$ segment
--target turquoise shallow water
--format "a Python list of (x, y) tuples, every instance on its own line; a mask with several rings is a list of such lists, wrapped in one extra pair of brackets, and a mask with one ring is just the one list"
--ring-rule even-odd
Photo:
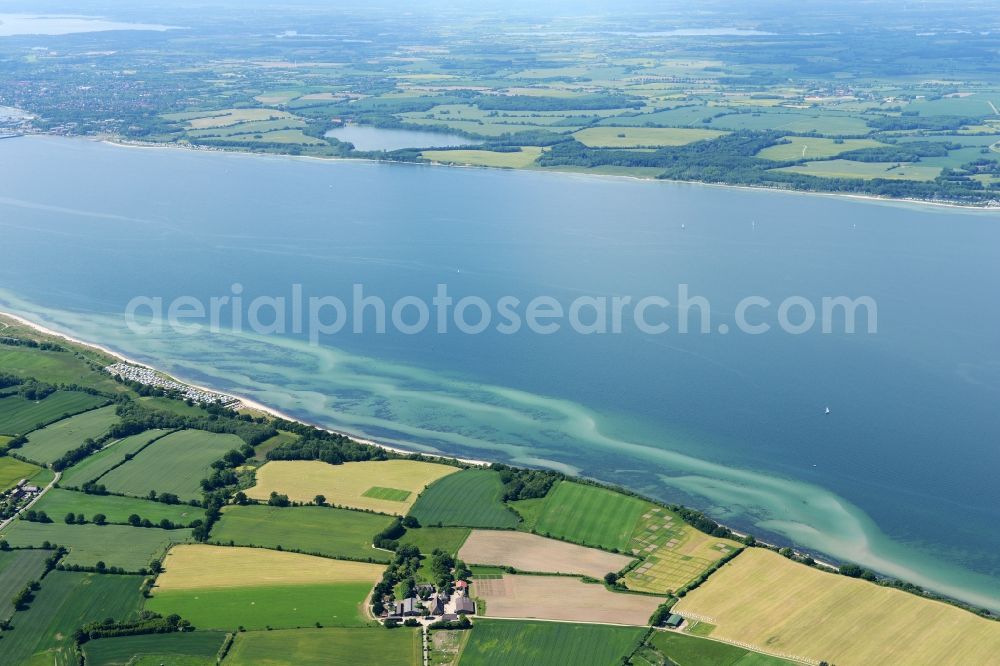
[[(5, 308), (105, 344), (188, 379), (243, 394), (308, 420), (415, 448), (550, 466), (627, 485), (660, 498), (689, 502), (738, 527), (877, 568), (983, 605), (1000, 607), (1000, 538), (992, 531), (1000, 512), (993, 498), (1000, 421), (995, 406), (1000, 380), (993, 290), (999, 283), (997, 214), (697, 186), (535, 173), (452, 169), (122, 148), (89, 142), (34, 137), (0, 142), (1, 301)], [(879, 304), (877, 335), (622, 334), (336, 335), (315, 348), (301, 336), (216, 333), (133, 335), (120, 314), (133, 296), (228, 295), (234, 282), (244, 285), (243, 297), (287, 295), (295, 282), (308, 294), (348, 296), (354, 283), (389, 300), (411, 294), (430, 298), (439, 282), (455, 295), (575, 298), (580, 295), (675, 295), (678, 282), (712, 301), (711, 325), (732, 324), (736, 302), (746, 296), (872, 296)]]

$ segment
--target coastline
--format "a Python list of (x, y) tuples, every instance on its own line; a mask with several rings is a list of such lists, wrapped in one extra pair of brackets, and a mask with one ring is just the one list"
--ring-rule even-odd
[(413, 162), (357, 157), (328, 157), (252, 151), (247, 150), (167, 143), (145, 143), (122, 139), (118, 137), (98, 137), (82, 135), (61, 135), (38, 133), (24, 136), (46, 136), (92, 140), (112, 146), (123, 148), (148, 149), (177, 149), (198, 152), (226, 153), (253, 156), (265, 156), (312, 160), (323, 162), (358, 162), (374, 164), (392, 164), (429, 167), (557, 174), (563, 176), (573, 176), (652, 183), (682, 184), (756, 192), (767, 192), (809, 196), (818, 196), (872, 203), (892, 204), (958, 210), (966, 212), (1000, 212), (1000, 205), (979, 205), (920, 199), (890, 197), (867, 194), (798, 190), (775, 187), (745, 185), (688, 180), (664, 179), (623, 174), (604, 174), (554, 168), (548, 169), (537, 167), (517, 168), (459, 164), (435, 161)]
[[(288, 421), (298, 423), (334, 434), (347, 437), (357, 442), (403, 455), (418, 455), (430, 458), (455, 461), (474, 466), (487, 467), (495, 462), (461, 457), (440, 453), (429, 453), (390, 445), (344, 431), (332, 429), (285, 413), (250, 398), (197, 384), (182, 377), (168, 374), (154, 367), (131, 358), (100, 344), (84, 340), (69, 334), (58, 331), (5, 310), (0, 310), (0, 319), (7, 318), (40, 333), (100, 352), (120, 361), (151, 370), (180, 383), (204, 391), (219, 394), (237, 399), (244, 408)], [(792, 543), (792, 549), (798, 556), (811, 556), (817, 567), (835, 573), (839, 572), (840, 564), (820, 556), (816, 551), (804, 550)], [(963, 600), (960, 596), (934, 591), (942, 599), (950, 599), (965, 607), (971, 607), (971, 602)], [(755, 536), (758, 545), (777, 551), (782, 545)], [(735, 537), (742, 539), (751, 533), (733, 529), (723, 522), (715, 521), (720, 525), (731, 531)], [(883, 573), (888, 579), (907, 580)], [(924, 588), (933, 591), (933, 586)]]
[[(487, 467), (494, 463), (489, 461), (465, 458), (444, 454), (433, 454), (392, 446), (347, 432), (331, 429), (287, 414), (281, 411), (244, 396), (229, 393), (200, 385), (177, 376), (170, 375), (154, 367), (131, 358), (100, 344), (83, 340), (72, 335), (66, 334), (7, 311), (0, 310), (0, 319), (5, 318), (12, 320), (41, 334), (53, 337), (103, 353), (122, 362), (151, 370), (182, 384), (207, 392), (218, 394), (237, 399), (242, 407), (288, 421), (316, 428), (332, 434), (348, 437), (356, 442), (372, 446), (403, 455), (420, 455), (425, 457), (452, 460), (475, 466)], [(822, 567), (835, 572), (839, 570), (839, 566), (830, 562), (813, 556), (816, 563)], [(726, 527), (738, 538), (745, 538), (749, 534)], [(757, 538), (757, 542), (768, 547), (776, 548), (780, 546)]]
[(7, 311), (0, 311), (0, 318), (8, 318), (39, 333), (50, 336), (103, 353), (119, 361), (154, 371), (182, 384), (210, 393), (215, 393), (236, 399), (246, 409), (263, 413), (273, 417), (319, 429), (337, 435), (347, 437), (357, 442), (404, 455), (421, 455), (426, 457), (453, 460), (471, 465), (487, 467), (493, 463), (487, 461), (460, 457), (443, 454), (432, 454), (393, 446), (347, 432), (336, 430), (292, 416), (247, 397), (229, 393), (201, 385), (177, 376), (170, 375), (154, 367), (131, 358), (100, 344), (80, 339), (72, 335), (66, 334)]

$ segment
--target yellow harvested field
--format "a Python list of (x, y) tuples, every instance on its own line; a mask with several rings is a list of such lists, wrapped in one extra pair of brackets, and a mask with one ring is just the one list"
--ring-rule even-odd
[(260, 103), (270, 105), (287, 103), (298, 97), (300, 93), (294, 90), (292, 91), (278, 91), (255, 96), (254, 99)]
[(573, 135), (576, 140), (589, 147), (624, 148), (672, 146), (684, 145), (697, 141), (715, 138), (726, 133), (717, 130), (686, 128), (610, 127), (592, 127), (577, 132)]
[(270, 109), (230, 109), (206, 113), (205, 117), (195, 118), (188, 121), (189, 129), (201, 129), (225, 127), (245, 122), (295, 118), (291, 113)]
[(459, 558), (468, 563), (487, 565), (510, 566), (522, 571), (577, 574), (600, 578), (609, 572), (617, 572), (631, 562), (632, 558), (522, 532), (475, 529), (471, 532), (458, 554)]
[(636, 556), (645, 557), (644, 561), (624, 577), (624, 584), (631, 590), (663, 594), (674, 591), (695, 579), (721, 559), (743, 546), (734, 540), (709, 536), (687, 525), (678, 517), (651, 510), (644, 515), (632, 539), (632, 551)]
[(174, 546), (168, 553), (163, 562), (164, 572), (156, 579), (158, 589), (167, 590), (250, 587), (272, 585), (320, 584), (326, 583), (379, 581), (384, 569), (382, 565), (339, 560), (260, 548), (229, 547), (195, 544)]
[(771, 551), (755, 548), (746, 550), (710, 577), (708, 581), (679, 601), (674, 612), (716, 625), (711, 638), (747, 644), (774, 654), (783, 654), (816, 661), (823, 660), (842, 666), (884, 664), (930, 665), (935, 664), (1000, 664), (1000, 624), (952, 606), (860, 580), (821, 571), (791, 561)]
[(906, 180), (929, 181), (933, 180), (941, 173), (942, 167), (918, 164), (871, 162), (858, 162), (841, 159), (810, 162), (777, 169), (773, 171), (794, 173), (829, 178)]
[(490, 617), (526, 619), (540, 619), (621, 624), (645, 626), (654, 611), (665, 599), (651, 596), (610, 592), (601, 584), (587, 584), (576, 578), (564, 576), (506, 575), (500, 578), (473, 580), (472, 596), (486, 602), (485, 615)]
[(500, 152), (481, 150), (422, 151), (421, 156), (426, 159), (439, 163), (502, 168), (524, 168), (532, 165), (542, 153), (542, 148), (528, 146), (523, 148), (518, 152)]
[[(246, 492), (253, 499), (267, 499), (272, 491), (287, 495), (293, 501), (312, 502), (317, 494), (324, 495), (328, 504), (351, 508), (372, 510), (390, 514), (405, 515), (424, 488), (441, 478), (460, 470), (451, 466), (410, 460), (350, 462), (339, 466), (317, 461), (272, 461), (261, 467), (256, 474), (256, 485)], [(397, 501), (364, 496), (364, 493), (376, 487), (404, 490), (412, 493), (405, 501)]]

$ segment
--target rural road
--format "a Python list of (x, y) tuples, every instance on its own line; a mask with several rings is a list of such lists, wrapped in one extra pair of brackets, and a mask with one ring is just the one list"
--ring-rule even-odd
[(54, 487), (61, 477), (61, 472), (56, 472), (53, 479), (35, 498), (22, 508), (10, 518), (0, 523), (0, 530), (4, 529), (12, 522), (23, 512), (29, 509), (50, 490)]

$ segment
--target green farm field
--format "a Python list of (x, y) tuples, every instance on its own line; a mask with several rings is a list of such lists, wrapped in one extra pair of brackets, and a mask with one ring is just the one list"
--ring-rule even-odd
[(272, 131), (301, 128), (306, 126), (305, 122), (299, 119), (288, 118), (284, 119), (253, 121), (241, 123), (227, 127), (196, 130), (189, 130), (188, 135), (192, 137), (204, 138), (209, 137), (223, 137), (244, 136), (256, 134), (265, 134)]
[(833, 157), (847, 151), (883, 146), (881, 142), (869, 139), (843, 139), (838, 141), (830, 138), (806, 137), (790, 136), (785, 138), (789, 143), (774, 145), (759, 152), (756, 156), (777, 161), (790, 161)]
[(197, 627), (207, 629), (234, 630), (241, 626), (250, 629), (313, 627), (318, 622), (324, 626), (361, 627), (371, 624), (363, 615), (362, 605), (372, 588), (372, 582), (344, 582), (288, 585), (264, 585), (241, 587), (156, 590), (153, 597), (147, 600), (145, 608), (166, 615), (176, 613), (189, 620)]
[(105, 514), (107, 523), (127, 523), (130, 515), (135, 514), (156, 524), (165, 519), (179, 525), (187, 525), (194, 520), (204, 518), (204, 509), (184, 504), (173, 505), (141, 499), (111, 495), (95, 495), (69, 490), (54, 488), (43, 496), (33, 508), (44, 511), (55, 521), (62, 521), (67, 513), (83, 514), (88, 522), (97, 514)]
[(503, 487), (498, 473), (492, 470), (478, 469), (468, 469), (445, 477), (426, 489), (417, 500), (410, 513), (424, 526), (453, 526), (494, 528), (499, 529), (516, 527), (519, 518), (502, 502)]
[(604, 119), (599, 122), (599, 126), (611, 126), (624, 127), (639, 126), (669, 127), (702, 125), (702, 120), (726, 113), (727, 109), (716, 107), (709, 107), (703, 104), (681, 106), (674, 108), (661, 110), (639, 115), (619, 116)]
[(906, 164), (874, 162), (859, 162), (839, 159), (812, 162), (776, 169), (777, 171), (829, 178), (906, 180), (931, 181), (941, 173), (941, 167), (916, 164)]
[(603, 625), (549, 622), (496, 620), (479, 619), (471, 633), (460, 659), (461, 666), (561, 666), (566, 663), (581, 666), (616, 666), (638, 646), (646, 632), (643, 628), (622, 627)]
[(34, 461), (44, 463), (52, 463), (69, 451), (79, 447), (88, 439), (96, 439), (105, 434), (118, 420), (114, 404), (61, 420), (32, 433), (28, 437), (28, 441), (19, 452), (25, 457)]
[[(456, 120), (443, 120), (436, 118), (431, 119), (419, 118), (406, 119), (408, 124), (421, 125), (436, 128), (438, 132), (447, 129), (451, 129), (486, 137), (495, 137), (508, 134), (539, 129), (539, 125), (526, 123), (522, 124), (508, 121), (500, 122)], [(560, 131), (572, 131), (580, 128), (580, 125), (566, 127), (559, 127)]]
[(278, 431), (278, 433), (255, 447), (255, 458), (259, 460), (266, 460), (266, 456), (268, 452), (279, 446), (297, 441), (299, 436), (289, 432), (283, 431)]
[(392, 554), (372, 548), (372, 537), (387, 527), (394, 519), (384, 515), (327, 507), (310, 506), (281, 508), (262, 505), (226, 506), (220, 521), (212, 529), (211, 540), (222, 544), (253, 545), (299, 551), (333, 557), (345, 557), (355, 559), (371, 559), (378, 562), (388, 562)]
[(627, 551), (634, 532), (642, 516), (652, 505), (642, 500), (602, 488), (565, 481), (561, 481), (543, 498), (512, 502), (511, 506), (524, 517), (523, 529), (585, 545), (600, 547), (609, 550)]
[(307, 135), (298, 129), (270, 131), (262, 134), (240, 135), (239, 139), (271, 143), (298, 145), (326, 145), (326, 141)]
[(662, 655), (678, 666), (792, 666), (795, 662), (748, 650), (746, 648), (670, 631), (656, 631), (648, 642)]
[(293, 115), (287, 112), (264, 109), (225, 109), (209, 112), (204, 112), (199, 115), (191, 114), (164, 114), (165, 119), (179, 121), (187, 121), (189, 128), (194, 129), (229, 127), (241, 123), (261, 121), (276, 119), (294, 119)]
[(122, 439), (91, 455), (64, 471), (59, 483), (59, 487), (70, 488), (80, 488), (87, 482), (96, 480), (110, 470), (136, 454), (152, 441), (167, 434), (169, 430), (161, 430), (153, 429)]
[(157, 578), (152, 597), (147, 601), (146, 608), (164, 614), (178, 613), (200, 628), (231, 630), (243, 626), (249, 629), (308, 627), (318, 622), (325, 626), (365, 626), (370, 623), (363, 616), (362, 603), (385, 568), (375, 564), (339, 560), (260, 548), (221, 547), (212, 545), (182, 545), (172, 549), (163, 562), (163, 572)]
[(578, 141), (589, 147), (628, 148), (673, 146), (684, 145), (697, 141), (716, 138), (724, 133), (718, 130), (685, 128), (647, 128), (603, 126), (583, 129), (573, 135)]
[(408, 544), (415, 545), (424, 554), (429, 554), (438, 548), (453, 555), (457, 554), (471, 532), (471, 528), (459, 527), (422, 527), (413, 529), (407, 529), (406, 533), (399, 540), (401, 544)]
[[(45, 425), (61, 419), (66, 415), (75, 414), (104, 404), (108, 400), (85, 393), (68, 391), (57, 391), (40, 401), (30, 401), (16, 395), (0, 399), (0, 433), (11, 435), (24, 434), (36, 429), (40, 425)], [(0, 367), (7, 369), (2, 363), (2, 354), (0, 354)]]
[(69, 554), (60, 562), (68, 565), (95, 566), (98, 561), (103, 561), (107, 567), (117, 566), (129, 571), (136, 571), (148, 566), (151, 560), (162, 556), (170, 544), (189, 540), (191, 532), (187, 529), (167, 530), (156, 528), (141, 528), (119, 525), (67, 525), (61, 522), (61, 516), (53, 516), (54, 523), (41, 523), (16, 520), (0, 533), (0, 537), (16, 547), (39, 547), (46, 541), (68, 548)]
[[(112, 393), (120, 393), (126, 390), (123, 386), (117, 383), (108, 375), (88, 363), (85, 359), (91, 359), (99, 364), (105, 364), (109, 359), (101, 353), (90, 350), (80, 350), (79, 356), (69, 351), (50, 351), (20, 347), (2, 346), (0, 350), (0, 365), (5, 372), (26, 378), (33, 378), (41, 382), (58, 385), (76, 385)], [(17, 335), (24, 333), (25, 337), (32, 338), (38, 337), (34, 332), (18, 323), (14, 323), (11, 327)], [(3, 326), (2, 316), (0, 318), (0, 326)], [(9, 329), (4, 329), (6, 335)]]
[(871, 131), (863, 119), (844, 115), (808, 115), (797, 113), (765, 112), (756, 113), (730, 114), (714, 118), (708, 127), (725, 130), (766, 130), (770, 129), (791, 132), (815, 132), (828, 136), (849, 135), (863, 135)]
[(189, 405), (184, 401), (164, 397), (152, 396), (148, 396), (139, 398), (139, 403), (144, 407), (187, 417), (202, 417), (206, 415), (206, 411), (197, 405)]
[(44, 561), (52, 555), (52, 551), (44, 550), (12, 550), (8, 551), (0, 551), (0, 589), (4, 594), (0, 598), (0, 620), (7, 619), (14, 611), (12, 600), (13, 594), (21, 590), (31, 581), (39, 578), (44, 568)]
[(228, 450), (241, 448), (244, 441), (234, 435), (212, 433), (195, 430), (185, 430), (165, 436), (143, 450), (131, 460), (109, 472), (101, 478), (101, 483), (111, 491), (137, 496), (146, 496), (150, 490), (173, 493), (183, 500), (201, 499), (200, 480), (210, 475), (212, 462), (221, 458)]
[(216, 656), (226, 636), (224, 632), (198, 631), (193, 632), (141, 635), (91, 640), (84, 644), (83, 649), (87, 666), (159, 666), (164, 663), (173, 666), (213, 666), (217, 663)]
[(40, 470), (38, 466), (5, 456), (0, 456), (0, 492), (4, 492), (21, 480), (30, 478)]
[(391, 501), (404, 502), (409, 498), (412, 493), (408, 491), (390, 488), (375, 486), (362, 493), (362, 496), (377, 499), (381, 499)]
[(238, 634), (224, 663), (228, 666), (326, 666), (330, 664), (377, 664), (381, 666), (418, 666), (421, 662), (421, 634), (417, 629), (401, 628), (390, 631), (378, 628), (334, 628), (286, 630), (265, 632), (253, 631)]
[(134, 616), (140, 605), (142, 576), (107, 575), (53, 571), (44, 578), (42, 585), (28, 609), (14, 614), (11, 633), (4, 632), (0, 654), (0, 666), (42, 666), (76, 666), (77, 661), (73, 648), (73, 632), (83, 624), (108, 618), (122, 620)]

